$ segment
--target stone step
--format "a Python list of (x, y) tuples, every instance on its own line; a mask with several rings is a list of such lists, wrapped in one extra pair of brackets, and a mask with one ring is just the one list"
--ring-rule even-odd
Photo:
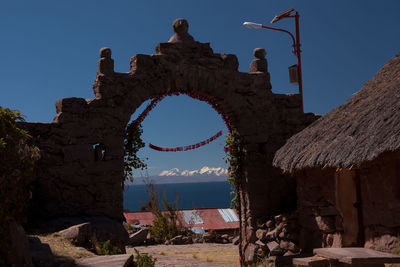
[(311, 256), (313, 257), (295, 258), (293, 259), (292, 264), (293, 262), (293, 267), (305, 267), (303, 266), (312, 267), (326, 267), (330, 266), (330, 264), (329, 260), (323, 257), (317, 256)]
[(314, 249), (314, 254), (323, 257), (337, 260), (340, 262), (348, 264), (375, 264), (396, 263), (400, 263), (400, 256), (395, 254), (387, 253), (361, 247), (347, 247), (345, 248), (322, 248)]
[(125, 254), (120, 254), (118, 255), (102, 256), (98, 256), (90, 258), (85, 259), (78, 262), (77, 262), (76, 266), (79, 267), (127, 267), (133, 260), (133, 255)]

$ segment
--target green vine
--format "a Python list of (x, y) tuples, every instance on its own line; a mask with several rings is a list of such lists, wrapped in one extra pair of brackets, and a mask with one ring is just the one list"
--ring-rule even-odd
[(124, 162), (124, 177), (126, 181), (133, 182), (134, 177), (133, 176), (133, 169), (139, 169), (143, 170), (147, 168), (147, 164), (144, 161), (144, 159), (142, 159), (137, 156), (138, 151), (146, 145), (141, 139), (141, 135), (143, 132), (141, 124), (136, 127), (135, 121), (130, 122), (128, 125), (125, 133), (124, 146), (125, 151)]
[(231, 208), (239, 209), (239, 199), (238, 192), (240, 184), (241, 178), (241, 172), (242, 152), (239, 140), (239, 134), (235, 131), (231, 131), (233, 132), (226, 137), (226, 143), (224, 149), (226, 153), (225, 162), (229, 164), (228, 171), (229, 175), (228, 176), (228, 180), (230, 184), (235, 188), (232, 190), (231, 195), (235, 195), (231, 201)]

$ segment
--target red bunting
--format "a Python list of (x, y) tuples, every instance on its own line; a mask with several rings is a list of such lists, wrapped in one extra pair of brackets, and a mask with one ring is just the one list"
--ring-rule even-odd
[(219, 132), (210, 138), (206, 140), (196, 144), (182, 147), (169, 148), (167, 147), (161, 147), (154, 145), (150, 143), (149, 146), (151, 148), (158, 151), (169, 152), (185, 151), (195, 149), (205, 145), (213, 141), (222, 135), (222, 131), (219, 131)]
[[(202, 95), (196, 93), (190, 92), (175, 92), (171, 93), (167, 93), (156, 97), (152, 99), (152, 100), (142, 113), (138, 117), (129, 127), (135, 128), (139, 126), (147, 116), (152, 109), (166, 96), (170, 96), (174, 95), (185, 94), (193, 98), (206, 102), (211, 105), (214, 110), (219, 114), (220, 114), (225, 123), (226, 127), (227, 127), (229, 132), (231, 132), (230, 122), (229, 117), (223, 114), (220, 109), (220, 106), (212, 101), (208, 98)], [(167, 152), (172, 151), (185, 151), (195, 149), (205, 145), (213, 141), (217, 138), (222, 135), (222, 130), (212, 137), (206, 140), (196, 144), (182, 147), (169, 148), (156, 146), (150, 143), (149, 147), (158, 151), (163, 151)]]

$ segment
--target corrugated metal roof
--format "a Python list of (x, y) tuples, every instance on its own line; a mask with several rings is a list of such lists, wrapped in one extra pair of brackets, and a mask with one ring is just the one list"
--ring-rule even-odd
[(184, 210), (180, 211), (181, 215), (183, 218), (186, 224), (192, 225), (203, 224), (204, 224), (204, 222), (200, 216), (197, 212), (196, 210)]
[[(203, 221), (203, 224), (197, 224), (207, 231), (210, 230), (235, 229), (239, 229), (239, 222), (238, 217), (234, 210), (228, 209), (222, 209), (224, 214), (223, 216), (219, 210), (220, 209), (214, 209), (200, 208), (202, 209), (190, 210), (181, 210), (178, 214), (182, 222), (184, 227), (191, 228), (194, 224), (187, 223), (185, 219), (183, 214), (197, 214), (199, 218)], [(151, 212), (125, 212), (124, 215), (126, 219), (129, 224), (152, 225), (155, 217)], [(226, 212), (225, 210), (231, 210)], [(237, 220), (232, 220), (237, 218)]]
[(229, 209), (218, 209), (218, 211), (223, 218), (225, 222), (239, 222), (239, 218), (238, 217), (234, 211), (235, 210)]

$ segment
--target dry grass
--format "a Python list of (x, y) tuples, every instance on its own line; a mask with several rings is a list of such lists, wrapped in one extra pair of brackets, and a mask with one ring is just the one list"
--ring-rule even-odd
[(281, 168), (286, 172), (292, 172), (307, 168), (322, 167), (320, 168), (333, 167), (349, 168), (374, 159), (385, 151), (400, 151), (400, 55), (388, 61), (380, 71), (372, 79), (365, 83), (362, 89), (356, 93), (344, 104), (334, 109), (315, 122), (304, 130), (290, 138), (276, 153), (273, 162), (274, 166)]
[(56, 257), (64, 259), (74, 259), (74, 260), (87, 258), (92, 257), (97, 255), (83, 248), (78, 247), (74, 246), (71, 242), (60, 236), (56, 234), (51, 234), (47, 235), (32, 235), (40, 239), (42, 243), (47, 243), (50, 247), (52, 252)]

